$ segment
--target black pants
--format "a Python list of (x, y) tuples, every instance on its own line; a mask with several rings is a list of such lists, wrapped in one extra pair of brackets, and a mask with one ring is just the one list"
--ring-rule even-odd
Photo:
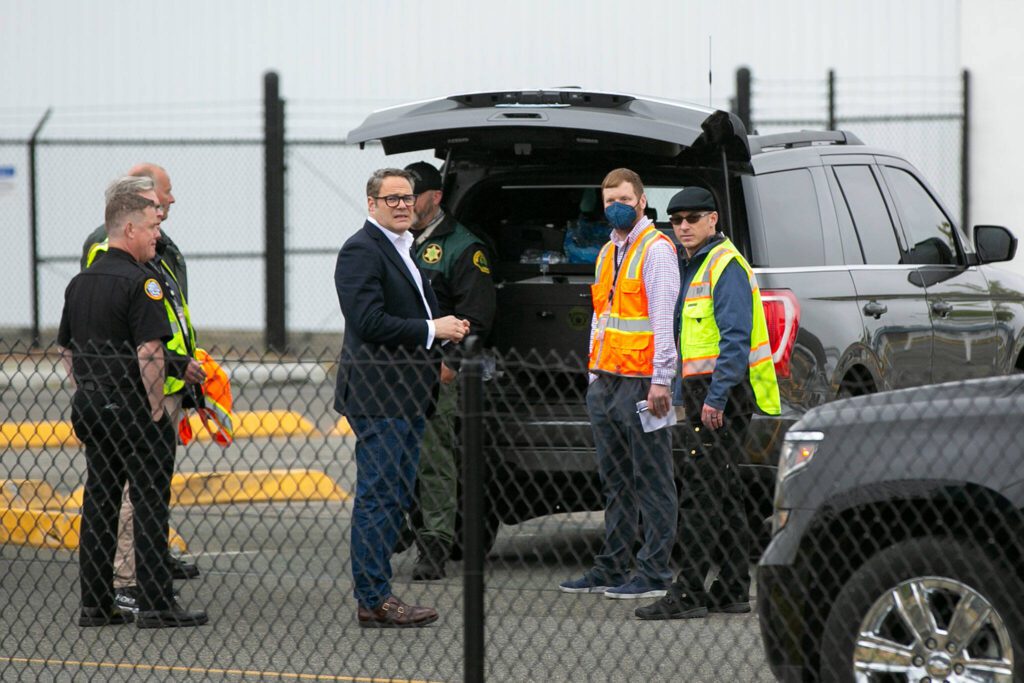
[(113, 560), (116, 549), (118, 517), (125, 481), (129, 482), (134, 509), (135, 551), (141, 610), (162, 610), (170, 605), (172, 585), (170, 570), (167, 564), (170, 484), (173, 468), (175, 432), (166, 415), (159, 423), (153, 423), (145, 397), (116, 392), (78, 390), (73, 399), (72, 422), (76, 434), (85, 446), (87, 473), (83, 502), (80, 547), (80, 580), (82, 607), (110, 608), (113, 604)]
[(746, 600), (749, 592), (749, 530), (744, 508), (743, 485), (735, 462), (750, 420), (750, 414), (728, 417), (725, 426), (717, 431), (709, 430), (697, 421), (691, 427), (693, 439), (687, 445), (697, 454), (690, 454), (680, 466), (681, 487), (679, 494), (681, 514), (678, 537), (681, 544), (682, 560), (679, 577), (671, 589), (676, 593), (685, 592), (699, 599), (706, 599), (704, 581), (713, 564), (719, 566), (717, 578), (726, 594), (739, 600)]

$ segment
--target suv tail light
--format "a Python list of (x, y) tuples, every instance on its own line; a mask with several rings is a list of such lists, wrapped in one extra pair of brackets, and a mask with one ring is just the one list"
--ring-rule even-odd
[(799, 327), (800, 309), (799, 301), (790, 289), (769, 289), (761, 291), (762, 304), (764, 309), (773, 361), (777, 376), (781, 378), (788, 378), (791, 372), (790, 359)]

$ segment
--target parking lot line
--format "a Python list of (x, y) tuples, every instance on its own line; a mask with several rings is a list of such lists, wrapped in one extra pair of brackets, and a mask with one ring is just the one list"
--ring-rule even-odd
[(123, 662), (98, 662), (52, 659), (9, 657), (0, 657), (0, 661), (5, 663), (63, 667), (74, 666), (86, 668), (210, 675), (217, 674), (225, 676), (254, 677), (262, 679), (268, 678), (282, 680), (310, 680), (343, 683), (437, 683), (426, 679), (402, 679), (390, 677), (374, 677), (284, 672), (206, 667), (195, 667), (147, 664)]

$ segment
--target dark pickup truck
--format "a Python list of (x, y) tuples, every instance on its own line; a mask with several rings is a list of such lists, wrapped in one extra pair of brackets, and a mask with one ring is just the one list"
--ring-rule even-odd
[[(847, 131), (806, 131), (766, 136), (748, 135), (736, 115), (701, 107), (629, 95), (561, 89), (464, 94), (378, 111), (347, 136), (350, 145), (379, 141), (387, 154), (426, 151), (442, 160), (446, 207), (492, 246), (499, 307), (491, 344), (499, 370), (489, 389), (487, 460), (491, 477), (489, 539), (501, 522), (512, 523), (547, 513), (603, 509), (584, 401), (593, 268), (565, 238), (593, 231), (592, 195), (609, 169), (626, 166), (641, 174), (656, 225), (671, 236), (668, 224), (656, 215), (675, 191), (692, 184), (710, 189), (721, 208), (720, 224), (754, 266), (762, 293), (783, 403), (782, 416), (756, 420), (742, 461), (749, 492), (749, 516), (758, 529), (770, 514), (775, 466), (783, 434), (806, 410), (834, 399), (953, 380), (1006, 374), (1024, 369), (1024, 278), (986, 265), (1013, 258), (1017, 240), (1002, 226), (961, 227), (915, 168), (896, 153), (867, 146)], [(681, 455), (688, 445), (679, 437), (674, 444)]]

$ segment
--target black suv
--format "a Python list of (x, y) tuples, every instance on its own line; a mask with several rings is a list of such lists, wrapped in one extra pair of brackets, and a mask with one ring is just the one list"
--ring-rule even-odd
[[(592, 436), (584, 405), (593, 266), (567, 248), (566, 234), (591, 228), (593, 194), (608, 171), (621, 165), (637, 171), (645, 182), (650, 207), (663, 209), (673, 193), (690, 184), (705, 187), (717, 197), (723, 228), (755, 268), (762, 293), (784, 408), (782, 417), (757, 419), (743, 458), (752, 524), (760, 525), (770, 514), (774, 469), (783, 432), (808, 409), (836, 398), (921, 385), (941, 380), (1000, 375), (1024, 368), (1024, 280), (984, 264), (1011, 259), (1017, 242), (1004, 227), (977, 226), (973, 235), (959, 225), (917, 171), (900, 156), (864, 145), (850, 133), (814, 131), (762, 136), (748, 135), (739, 119), (730, 113), (642, 97), (563, 89), (465, 94), (378, 111), (347, 136), (350, 145), (379, 140), (387, 154), (428, 150), (442, 160), (447, 208), (494, 247), (499, 309), (491, 344), (504, 368), (488, 391), (491, 400), (488, 459), (492, 475), (490, 530), (545, 513), (603, 508), (596, 475)], [(670, 226), (652, 211), (658, 227), (671, 236)], [(675, 448), (684, 453), (688, 445), (679, 437)]]
[(758, 609), (767, 658), (776, 676), (782, 681), (1017, 681), (1024, 675), (1024, 430), (1024, 377), (1016, 375), (938, 385), (837, 401), (808, 412), (786, 435), (779, 466), (772, 539), (758, 567)]

